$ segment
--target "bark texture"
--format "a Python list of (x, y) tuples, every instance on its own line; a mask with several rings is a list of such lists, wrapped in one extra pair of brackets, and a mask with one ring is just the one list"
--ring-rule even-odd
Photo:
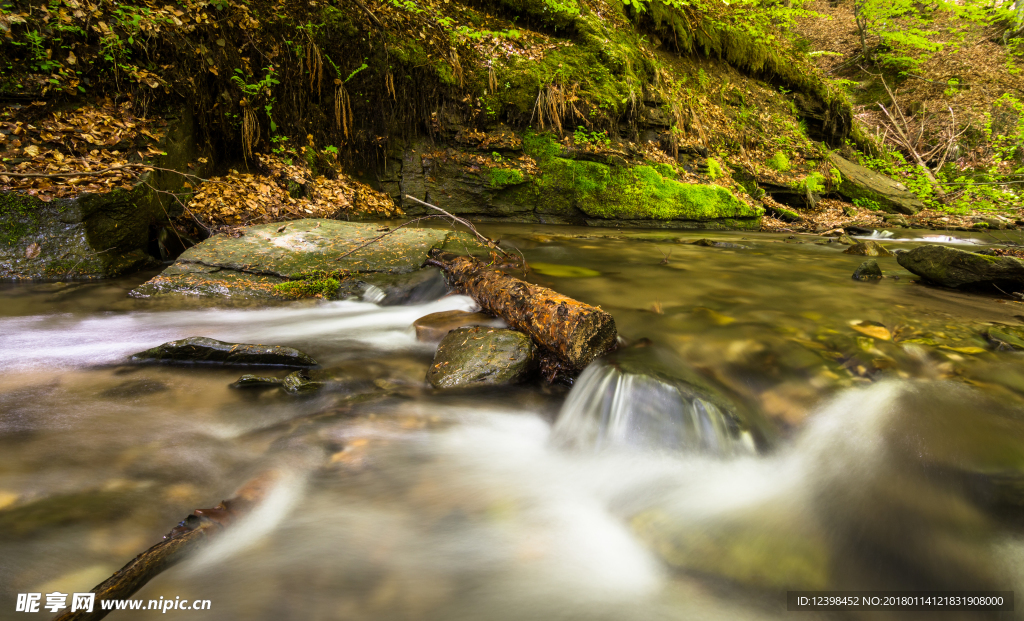
[(613, 348), (618, 337), (613, 317), (599, 308), (582, 303), (547, 288), (531, 284), (506, 274), (475, 259), (434, 251), (429, 262), (444, 270), (451, 286), (474, 298), (483, 309), (501, 318), (512, 328), (527, 334), (541, 347), (551, 352), (573, 369), (583, 369), (595, 358)]

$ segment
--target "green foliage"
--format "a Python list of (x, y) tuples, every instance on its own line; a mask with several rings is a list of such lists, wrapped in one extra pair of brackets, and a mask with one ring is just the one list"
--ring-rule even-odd
[(785, 172), (791, 169), (791, 164), (789, 158), (781, 151), (776, 151), (773, 156), (766, 161), (767, 166), (779, 172)]
[(877, 201), (868, 198), (861, 197), (852, 199), (853, 204), (859, 207), (865, 208), (873, 211), (877, 211), (881, 210), (881, 207)]
[(576, 144), (582, 146), (591, 145), (597, 147), (603, 146), (607, 147), (611, 142), (606, 131), (589, 131), (585, 128), (581, 127), (577, 127), (574, 131), (573, 137)]

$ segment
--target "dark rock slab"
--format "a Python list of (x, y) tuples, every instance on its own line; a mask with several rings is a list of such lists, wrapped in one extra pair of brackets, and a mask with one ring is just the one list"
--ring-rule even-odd
[(208, 363), (215, 363), (231, 365), (260, 365), (300, 367), (310, 367), (317, 366), (317, 362), (307, 355), (295, 349), (287, 347), (256, 344), (241, 344), (229, 343), (203, 337), (191, 337), (184, 339), (165, 343), (155, 348), (138, 353), (130, 357), (133, 362)]
[(441, 342), (426, 377), (434, 388), (451, 388), (484, 385), (496, 385), (517, 383), (526, 379), (534, 369), (536, 356), (535, 347), (529, 336), (514, 330), (479, 327), (453, 329)]
[(839, 194), (851, 200), (858, 199), (873, 201), (882, 211), (912, 215), (924, 208), (923, 202), (914, 195), (902, 184), (885, 175), (876, 172), (831, 153), (829, 157), (830, 162), (840, 171), (841, 181), (837, 188)]
[(1010, 256), (1000, 257), (970, 252), (939, 245), (925, 245), (897, 255), (897, 261), (901, 266), (931, 283), (956, 288), (967, 286), (997, 286), (1016, 289), (1024, 288), (1024, 261)]

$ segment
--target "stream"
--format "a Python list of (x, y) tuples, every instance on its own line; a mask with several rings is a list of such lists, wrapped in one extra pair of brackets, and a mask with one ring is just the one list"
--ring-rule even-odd
[[(609, 311), (628, 345), (650, 349), (678, 380), (645, 376), (646, 349), (638, 362), (598, 361), (571, 387), (536, 383), (508, 388), (436, 392), (423, 380), (437, 344), (417, 342), (411, 323), (429, 312), (476, 309), (471, 298), (454, 295), (406, 306), (379, 306), (368, 301), (301, 301), (265, 308), (130, 299), (126, 293), (155, 273), (93, 283), (0, 284), (0, 619), (39, 618), (13, 612), (17, 593), (87, 591), (150, 546), (194, 509), (213, 506), (269, 467), (279, 474), (276, 486), (257, 509), (196, 557), (167, 571), (134, 595), (139, 599), (209, 599), (212, 610), (114, 612), (110, 619), (615, 620), (837, 618), (821, 612), (787, 613), (785, 591), (790, 585), (818, 589), (1018, 590), (1024, 580), (1024, 352), (994, 349), (985, 331), (1024, 328), (1024, 301), (923, 286), (891, 258), (877, 258), (887, 277), (878, 282), (855, 282), (850, 275), (863, 260), (815, 236), (738, 232), (606, 229), (494, 224), (480, 231), (520, 250), (534, 267), (527, 279)], [(126, 364), (128, 355), (188, 335), (290, 346), (312, 355), (335, 381), (311, 398), (229, 388), (243, 369)], [(685, 392), (695, 377), (757, 420), (748, 431), (730, 428), (722, 402)], [(891, 249), (912, 247), (932, 232), (901, 231), (899, 238), (877, 239)], [(1016, 618), (1021, 615), (959, 612), (938, 618)], [(849, 618), (905, 618), (916, 613), (864, 613)], [(984, 246), (991, 239), (960, 237), (940, 241)], [(703, 238), (731, 244), (725, 248), (687, 244)]]

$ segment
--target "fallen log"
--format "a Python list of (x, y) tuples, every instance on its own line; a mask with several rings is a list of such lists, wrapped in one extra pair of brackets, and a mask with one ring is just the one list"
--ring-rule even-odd
[(204, 547), (211, 537), (246, 513), (264, 498), (278, 478), (278, 471), (269, 471), (247, 483), (233, 498), (223, 501), (214, 508), (196, 510), (166, 535), (163, 540), (140, 554), (106, 580), (91, 590), (96, 594), (91, 611), (82, 610), (66, 611), (52, 621), (98, 621), (113, 611), (100, 607), (101, 600), (126, 600), (156, 576)]
[(540, 346), (553, 353), (573, 369), (581, 370), (595, 358), (613, 348), (618, 340), (613, 316), (599, 308), (582, 303), (544, 287), (532, 284), (508, 275), (477, 260), (434, 250), (426, 263), (439, 267), (445, 272), (452, 287), (472, 297), (485, 310), (501, 318), (512, 328), (527, 334)]

